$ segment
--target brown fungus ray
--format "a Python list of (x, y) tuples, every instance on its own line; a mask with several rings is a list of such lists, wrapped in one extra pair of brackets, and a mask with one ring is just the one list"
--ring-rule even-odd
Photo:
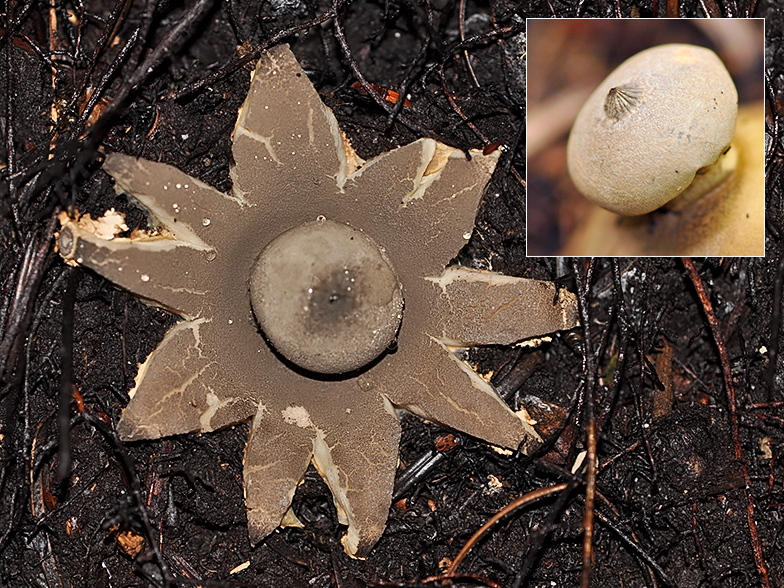
[[(132, 398), (117, 427), (122, 438), (129, 441), (198, 431), (207, 432), (254, 417), (243, 466), (250, 541), (256, 543), (293, 517), (289, 511), (294, 491), (312, 461), (332, 492), (340, 520), (349, 527), (342, 543), (350, 556), (365, 557), (384, 531), (392, 494), (401, 431), (395, 408), (403, 408), (506, 448), (529, 448), (539, 440), (530, 425), (506, 406), (489, 384), (453, 355), (454, 344), (512, 343), (576, 325), (575, 296), (563, 292), (558, 298), (551, 284), (465, 269), (444, 268), (470, 236), (479, 201), (497, 162), (498, 154), (465, 153), (426, 138), (365, 161), (358, 158), (286, 45), (267, 50), (258, 63), (233, 135), (232, 195), (223, 194), (167, 165), (111, 153), (104, 164), (119, 186), (148, 210), (157, 233), (105, 239), (76, 218), (64, 219), (58, 243), (65, 260), (88, 267), (134, 293), (183, 317), (140, 367)], [(282, 243), (291, 251), (311, 251), (299, 279), (288, 283), (268, 270), (266, 255)], [(317, 227), (362, 245), (347, 258), (312, 254), (325, 247), (306, 242)], [(285, 314), (288, 295), (298, 300), (305, 314), (291, 319), (295, 330), (281, 336), (267, 322), (268, 315)], [(321, 364), (323, 351), (353, 327), (359, 330), (359, 348)], [(379, 323), (357, 321), (355, 308), (369, 301), (381, 317)], [(252, 303), (255, 275), (262, 295)], [(267, 287), (278, 298), (266, 309)], [(398, 341), (395, 353), (386, 352), (391, 341)]]

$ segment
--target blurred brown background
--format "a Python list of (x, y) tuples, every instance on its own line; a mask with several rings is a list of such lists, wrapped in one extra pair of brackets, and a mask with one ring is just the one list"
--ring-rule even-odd
[(764, 95), (763, 61), (764, 57), (764, 19), (611, 19), (527, 19), (527, 63), (527, 256), (556, 255), (574, 229), (593, 205), (580, 195), (569, 178), (566, 165), (566, 146), (569, 129), (584, 101), (601, 81), (627, 58), (649, 47), (669, 43), (689, 43), (710, 48), (720, 56), (736, 83), (740, 104), (762, 100)]

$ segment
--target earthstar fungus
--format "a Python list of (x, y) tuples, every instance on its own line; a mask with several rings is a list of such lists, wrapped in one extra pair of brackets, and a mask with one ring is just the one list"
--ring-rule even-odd
[(507, 448), (529, 448), (539, 438), (528, 422), (503, 403), (489, 384), (454, 355), (455, 346), (508, 344), (576, 325), (575, 297), (547, 283), (463, 268), (446, 267), (470, 235), (477, 206), (497, 160), (497, 154), (465, 153), (425, 138), (365, 162), (358, 158), (286, 45), (266, 51), (257, 67), (233, 134), (232, 194), (222, 193), (168, 165), (117, 154), (108, 155), (103, 168), (148, 212), (158, 231), (104, 239), (82, 218), (65, 218), (57, 243), (64, 258), (92, 269), (139, 296), (182, 317), (140, 367), (131, 399), (117, 427), (123, 440), (151, 439), (191, 432), (210, 432), (253, 417), (244, 463), (244, 479), (250, 540), (255, 544), (285, 521), (296, 520), (289, 511), (295, 489), (311, 460), (331, 490), (341, 522), (349, 526), (342, 543), (350, 556), (365, 556), (384, 531), (397, 466), (400, 425), (394, 409), (402, 408)]

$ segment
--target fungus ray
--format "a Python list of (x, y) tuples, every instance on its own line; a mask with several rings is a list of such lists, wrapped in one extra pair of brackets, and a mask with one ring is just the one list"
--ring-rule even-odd
[(221, 228), (240, 222), (242, 215), (241, 201), (231, 195), (223, 193), (205, 183), (186, 174), (173, 166), (116, 153), (106, 155), (103, 169), (115, 179), (117, 192), (127, 192), (152, 215), (154, 221), (163, 225), (173, 238), (196, 249), (207, 250), (219, 245), (215, 240), (220, 238)]
[(274, 397), (260, 404), (252, 425), (244, 459), (244, 483), (250, 543), (255, 544), (262, 540), (279, 526), (289, 510), (296, 488), (302, 479), (313, 455), (316, 432), (303, 421), (298, 425), (296, 405), (274, 404)]
[(341, 541), (349, 555), (364, 557), (381, 536), (384, 530), (391, 502), (397, 463), (401, 426), (389, 402), (382, 397), (377, 389), (365, 388), (364, 394), (356, 394), (352, 388), (364, 382), (348, 381), (341, 392), (348, 395), (355, 394), (355, 400), (349, 408), (333, 405), (326, 410), (313, 415), (313, 425), (317, 433), (314, 443), (313, 463), (331, 490), (340, 522), (349, 526)]
[[(381, 189), (386, 191), (385, 198), (363, 200), (367, 229), (385, 234), (388, 253), (400, 271), (418, 275), (441, 272), (467, 242), (473, 229), (477, 208), (498, 159), (498, 151), (486, 156), (478, 150), (471, 150), (469, 160), (465, 153), (429, 139), (423, 139), (384, 154), (369, 162), (350, 178), (348, 193), (360, 195)], [(417, 254), (427, 251), (427, 255)]]
[(454, 428), (502, 447), (514, 449), (525, 441), (524, 451), (530, 448), (527, 443), (540, 441), (539, 435), (504, 403), (490, 384), (483, 379), (466, 364), (456, 357), (444, 341), (433, 335), (401, 331), (399, 346), (406, 346), (417, 360), (408, 360), (404, 366), (391, 362), (379, 366), (379, 378), (372, 372), (373, 381), (391, 381), (392, 374), (382, 374), (394, 366), (395, 385), (382, 385), (385, 394), (393, 404), (422, 417)]
[(107, 240), (81, 227), (78, 220), (68, 219), (60, 230), (58, 244), (61, 255), (69, 262), (86, 266), (110, 280), (152, 303), (161, 306), (186, 318), (194, 318), (200, 315), (206, 302), (202, 280), (209, 271), (208, 251), (200, 251), (167, 236), (160, 236), (152, 238), (117, 238)]
[[(243, 421), (255, 414), (262, 390), (268, 383), (263, 364), (258, 358), (258, 346), (263, 343), (249, 325), (237, 324), (232, 334), (237, 346), (229, 347), (219, 343), (226, 335), (227, 327), (225, 318), (221, 317), (212, 319), (201, 318), (189, 321), (181, 321), (170, 330), (156, 349), (140, 367), (130, 402), (123, 413), (117, 428), (121, 438), (129, 440), (151, 439), (191, 432), (209, 432)], [(241, 345), (252, 333), (255, 346)]]
[(452, 345), (462, 347), (497, 344), (512, 345), (543, 334), (571, 328), (577, 322), (576, 307), (576, 297), (572, 293), (562, 289), (557, 291), (555, 285), (551, 282), (520, 278), (462, 267), (448, 267), (440, 276), (424, 278), (433, 285), (428, 291), (427, 307), (431, 310), (427, 316), (428, 323), (427, 331), (437, 334)]
[(254, 72), (249, 93), (241, 109), (235, 129), (233, 154), (235, 163), (231, 173), (235, 191), (250, 203), (271, 205), (267, 198), (271, 195), (280, 198), (289, 192), (291, 185), (298, 184), (313, 198), (326, 198), (332, 195), (336, 187), (342, 187), (346, 177), (351, 171), (344, 139), (333, 113), (326, 107), (288, 47), (280, 45), (271, 49), (262, 56)]

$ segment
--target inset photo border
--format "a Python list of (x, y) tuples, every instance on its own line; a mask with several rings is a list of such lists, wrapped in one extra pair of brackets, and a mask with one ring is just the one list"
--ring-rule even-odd
[(526, 128), (527, 256), (764, 256), (765, 208), (765, 150), (764, 19), (527, 19), (527, 124)]

